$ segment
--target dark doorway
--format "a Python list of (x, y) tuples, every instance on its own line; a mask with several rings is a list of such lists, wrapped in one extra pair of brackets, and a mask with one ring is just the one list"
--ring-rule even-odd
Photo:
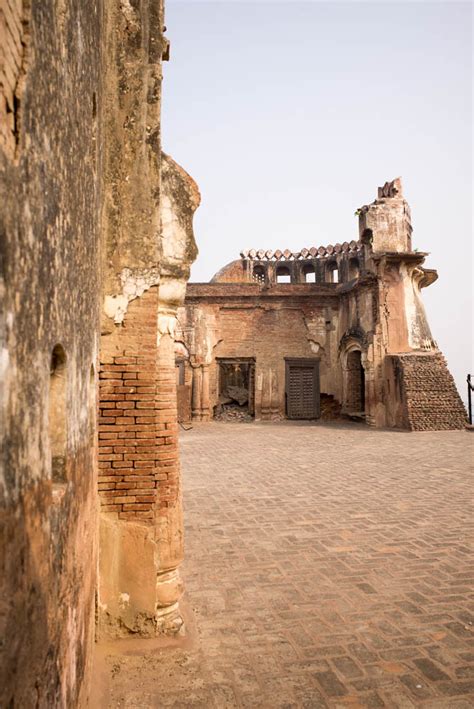
[(255, 397), (255, 360), (251, 358), (227, 358), (217, 360), (219, 367), (218, 375), (219, 379), (219, 394), (218, 403), (215, 409), (215, 418), (222, 420), (231, 420), (235, 419), (246, 420), (254, 417), (255, 409), (254, 403)]
[(320, 417), (320, 394), (319, 371), (319, 359), (286, 359), (286, 414), (289, 419), (315, 419)]
[(351, 351), (347, 357), (347, 384), (346, 407), (347, 413), (365, 413), (365, 373), (362, 364), (360, 351)]

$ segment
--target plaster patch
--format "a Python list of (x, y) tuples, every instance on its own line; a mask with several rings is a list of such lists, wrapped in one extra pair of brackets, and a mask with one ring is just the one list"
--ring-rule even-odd
[(121, 593), (119, 596), (119, 603), (122, 608), (126, 607), (130, 602), (130, 597), (128, 593)]
[(122, 289), (121, 293), (105, 296), (104, 305), (104, 311), (108, 318), (112, 318), (117, 325), (123, 322), (129, 303), (136, 298), (141, 297), (145, 291), (154, 286), (159, 284), (160, 280), (160, 268), (154, 268), (146, 269), (135, 272), (128, 268), (124, 268), (120, 275)]
[(172, 314), (160, 314), (158, 317), (158, 331), (157, 340), (159, 344), (161, 337), (168, 334), (174, 339), (177, 323), (177, 319), (176, 315)]

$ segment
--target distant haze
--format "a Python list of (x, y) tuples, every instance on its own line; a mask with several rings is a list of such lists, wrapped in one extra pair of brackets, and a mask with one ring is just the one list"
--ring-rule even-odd
[(171, 43), (171, 62), (164, 67), (163, 147), (197, 180), (203, 199), (195, 219), (195, 233), (200, 253), (190, 279), (204, 282), (245, 248), (298, 249), (358, 239), (356, 208), (374, 200), (377, 186), (402, 175), (405, 196), (411, 206), (414, 247), (430, 253), (425, 265), (438, 270), (440, 280), (422, 292), (433, 335), (446, 357), (464, 400), (466, 373), (474, 373), (472, 299), (473, 276), (472, 225), (472, 5), (467, 2), (199, 2), (168, 0), (166, 22)]

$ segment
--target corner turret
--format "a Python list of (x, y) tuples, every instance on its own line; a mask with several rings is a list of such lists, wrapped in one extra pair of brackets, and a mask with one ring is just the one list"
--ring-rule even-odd
[(359, 236), (361, 241), (371, 246), (374, 252), (412, 252), (411, 236), (412, 232), (410, 208), (403, 196), (401, 178), (397, 178), (390, 182), (386, 182), (383, 187), (379, 187), (377, 198), (373, 203), (361, 207), (357, 212), (359, 219)]

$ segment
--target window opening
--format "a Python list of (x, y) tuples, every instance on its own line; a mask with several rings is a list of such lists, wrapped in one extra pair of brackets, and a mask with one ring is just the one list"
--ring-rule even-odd
[(291, 276), (289, 268), (285, 267), (278, 267), (276, 273), (276, 277), (277, 283), (291, 283)]
[(265, 282), (265, 271), (263, 267), (261, 266), (255, 266), (253, 270), (252, 279), (256, 282), (260, 284), (264, 284)]
[(337, 265), (338, 264), (330, 264), (327, 269), (327, 281), (330, 283), (339, 283), (339, 271)]

